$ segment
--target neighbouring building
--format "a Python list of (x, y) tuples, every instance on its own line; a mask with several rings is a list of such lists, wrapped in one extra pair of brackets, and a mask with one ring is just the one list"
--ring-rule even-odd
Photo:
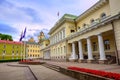
[(26, 43), (26, 58), (29, 59), (39, 59), (40, 57), (40, 45), (36, 42), (35, 42), (34, 38), (31, 37)]
[(50, 37), (50, 45), (42, 48), (42, 50), (49, 50), (50, 54), (51, 60), (64, 61), (75, 61), (93, 63), (105, 63), (109, 64), (117, 62), (119, 65), (120, 63), (120, 0), (100, 0), (94, 5), (86, 11), (80, 15), (79, 16), (75, 16), (70, 14), (66, 14), (57, 22), (56, 23), (50, 31), (49, 33)]
[(50, 51), (49, 43), (50, 45), (49, 36), (46, 34), (45, 36), (44, 32), (41, 31), (39, 36), (38, 37), (39, 42), (40, 46), (41, 51), (40, 49), (41, 54), (41, 58), (45, 59), (49, 59), (47, 60), (51, 59), (51, 58), (50, 54), (51, 56)]
[(23, 44), (20, 42), (12, 41), (4, 40), (0, 40), (0, 60), (16, 60), (21, 59), (21, 58), (23, 54), (24, 48), (23, 49)]

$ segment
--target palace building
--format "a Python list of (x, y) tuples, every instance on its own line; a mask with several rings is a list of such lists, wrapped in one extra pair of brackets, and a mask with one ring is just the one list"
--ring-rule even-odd
[(14, 41), (4, 40), (0, 40), (0, 61), (9, 60), (20, 60), (22, 56), (24, 51), (23, 44), (24, 43)]
[(34, 38), (31, 37), (26, 43), (26, 58), (31, 59), (36, 59), (40, 58), (40, 45), (39, 44), (35, 42)]
[(97, 63), (105, 63), (109, 64), (116, 63), (120, 64), (120, 0), (100, 0), (94, 5), (86, 11), (80, 15), (78, 16), (73, 15), (69, 14), (64, 14), (62, 18), (60, 18), (49, 32), (50, 38), (50, 45), (46, 47), (42, 48), (44, 49), (44, 52), (49, 50), (49, 54), (43, 55), (46, 56), (50, 55), (50, 59), (52, 60), (63, 61), (76, 61), (80, 62)]
[(40, 45), (40, 50), (41, 54), (40, 58), (49, 60), (51, 58), (50, 53), (50, 46), (49, 48), (50, 41), (49, 40), (49, 36), (45, 35), (44, 32), (41, 31), (39, 36), (38, 37), (39, 42), (38, 42)]

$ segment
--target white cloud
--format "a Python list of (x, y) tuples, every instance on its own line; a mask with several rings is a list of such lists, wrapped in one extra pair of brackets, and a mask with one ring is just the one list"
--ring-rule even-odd
[(17, 29), (18, 29), (19, 32), (17, 34), (13, 35), (14, 40), (19, 40), (19, 36), (22, 30), (24, 30), (25, 27), (27, 27), (27, 31), (28, 30), (26, 35), (28, 36), (29, 35), (34, 36), (34, 34), (38, 31), (43, 30), (41, 29), (45, 28), (49, 30), (55, 24), (58, 19), (57, 13), (59, 10), (60, 14), (60, 17), (66, 13), (72, 13), (70, 14), (80, 15), (80, 14), (91, 6), (99, 0), (63, 0), (65, 1), (61, 0), (30, 0), (6, 0), (4, 4), (0, 5), (0, 11), (1, 9), (0, 16), (0, 21), (1, 21), (8, 24), (13, 27)]

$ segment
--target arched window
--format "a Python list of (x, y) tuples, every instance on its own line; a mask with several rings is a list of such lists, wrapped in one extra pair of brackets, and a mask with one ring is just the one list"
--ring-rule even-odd
[(105, 12), (104, 14), (103, 12), (100, 17), (103, 18), (107, 17), (106, 16)]
[(78, 29), (80, 29), (80, 26), (78, 26)]
[(83, 28), (87, 27), (86, 26), (85, 22), (83, 25)]
[(94, 21), (94, 19), (92, 19), (91, 18), (90, 23), (93, 23)]

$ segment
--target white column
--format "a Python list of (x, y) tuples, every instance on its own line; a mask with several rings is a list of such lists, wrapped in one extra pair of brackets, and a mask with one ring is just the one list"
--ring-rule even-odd
[(99, 48), (100, 60), (106, 60), (105, 51), (104, 50), (104, 46), (103, 39), (101, 34), (98, 34), (98, 38)]
[(72, 46), (72, 59), (76, 59), (75, 47), (75, 43), (73, 41)]
[(88, 60), (93, 60), (92, 49), (91, 45), (91, 41), (89, 37), (87, 38), (87, 42), (88, 54)]
[(79, 51), (79, 59), (82, 60), (83, 60), (83, 53), (82, 48), (82, 44), (81, 40), (78, 41)]

